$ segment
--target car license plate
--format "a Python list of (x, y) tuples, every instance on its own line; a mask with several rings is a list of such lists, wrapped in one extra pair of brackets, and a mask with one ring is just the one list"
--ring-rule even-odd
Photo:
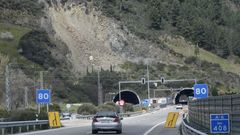
[(111, 121), (102, 121), (102, 123), (109, 123)]

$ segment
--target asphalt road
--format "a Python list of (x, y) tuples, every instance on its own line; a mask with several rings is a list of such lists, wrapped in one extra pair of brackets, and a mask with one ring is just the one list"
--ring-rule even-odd
[[(125, 118), (122, 120), (123, 126), (123, 135), (161, 135), (159, 134), (166, 135), (180, 135), (179, 130), (179, 126), (181, 122), (181, 117), (178, 118), (177, 127), (175, 128), (169, 128), (171, 129), (164, 128), (164, 124), (166, 120), (168, 112), (175, 112), (180, 110), (177, 110), (173, 107), (167, 107), (169, 108), (161, 109), (152, 113), (148, 113), (141, 115), (133, 117)], [(84, 125), (78, 126), (71, 126), (58, 129), (47, 130), (35, 132), (20, 134), (23, 135), (90, 135), (91, 133), (91, 123), (89, 122)], [(99, 132), (100, 135), (108, 135), (115, 134), (115, 132)]]

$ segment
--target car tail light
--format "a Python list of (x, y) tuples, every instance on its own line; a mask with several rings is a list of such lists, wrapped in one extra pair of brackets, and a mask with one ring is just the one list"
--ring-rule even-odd
[(114, 120), (114, 122), (120, 122), (119, 116), (118, 118), (117, 116)]
[(97, 122), (99, 121), (95, 118), (93, 118), (93, 123), (96, 122)]

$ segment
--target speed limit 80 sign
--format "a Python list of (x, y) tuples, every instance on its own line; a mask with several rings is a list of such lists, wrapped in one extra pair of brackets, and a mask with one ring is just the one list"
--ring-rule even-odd
[(194, 87), (194, 97), (199, 99), (200, 98), (207, 98), (208, 96), (208, 85), (206, 84), (195, 84)]
[(50, 90), (46, 89), (39, 89), (37, 90), (36, 91), (36, 102), (39, 104), (49, 104), (51, 101), (51, 94)]

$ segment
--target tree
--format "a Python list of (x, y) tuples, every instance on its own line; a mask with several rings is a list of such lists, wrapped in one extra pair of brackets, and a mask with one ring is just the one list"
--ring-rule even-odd
[(196, 46), (195, 44), (194, 53), (197, 58), (198, 56), (200, 53), (199, 49), (200, 51), (198, 44)]
[(179, 14), (180, 10), (180, 4), (179, 0), (173, 0), (171, 6), (171, 10), (170, 14), (171, 18), (171, 22), (174, 27), (176, 27), (178, 22), (179, 22), (179, 20), (180, 16), (179, 18), (180, 12)]

